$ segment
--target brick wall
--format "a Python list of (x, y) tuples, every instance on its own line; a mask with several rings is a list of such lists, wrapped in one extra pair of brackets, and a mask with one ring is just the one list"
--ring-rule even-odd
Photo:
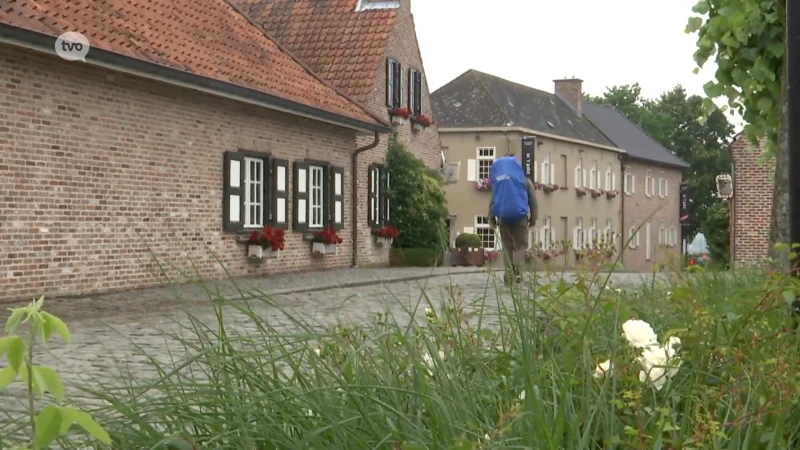
[[(236, 276), (253, 276), (293, 270), (341, 267), (351, 265), (350, 155), (356, 143), (353, 131), (247, 105), (58, 58), (0, 45), (0, 200), (0, 301), (41, 295), (81, 294), (151, 286), (163, 279), (153, 255), (163, 258), (168, 277), (180, 280), (179, 270), (191, 271), (188, 254), (204, 277), (226, 277), (212, 253)], [(310, 257), (310, 245), (295, 232), (287, 233), (287, 249), (279, 260), (248, 261), (245, 246), (236, 242), (235, 236), (222, 232), (223, 151), (239, 148), (272, 152), (275, 156), (292, 160), (306, 158), (329, 161), (344, 168), (344, 243), (337, 256)]]
[(773, 188), (774, 166), (770, 164), (758, 164), (757, 160), (761, 153), (760, 149), (755, 149), (745, 136), (741, 135), (736, 137), (730, 145), (730, 149), (734, 163), (734, 172), (733, 177), (734, 187), (733, 210), (731, 214), (733, 220), (732, 249), (735, 263), (754, 263), (768, 256), (769, 248), (769, 234), (771, 222), (771, 210), (773, 199)]
[[(393, 58), (400, 62), (403, 68), (403, 106), (407, 108), (407, 68), (414, 68), (423, 73), (422, 114), (432, 118), (430, 94), (417, 41), (415, 28), (408, 1), (404, 0), (401, 4), (393, 31), (390, 37), (386, 56)], [(387, 262), (389, 249), (375, 246), (372, 242), (371, 233), (366, 221), (368, 210), (367, 198), (368, 168), (370, 164), (384, 162), (388, 146), (389, 135), (381, 135), (379, 146), (361, 154), (358, 160), (359, 181), (358, 186), (359, 198), (365, 199), (357, 205), (360, 226), (359, 232), (358, 265), (375, 265)], [(406, 145), (406, 148), (432, 168), (439, 168), (441, 160), (439, 134), (435, 124), (419, 132), (413, 132), (410, 123), (394, 126), (399, 141)], [(375, 113), (389, 120), (385, 99), (386, 77), (383, 61), (377, 72), (373, 90), (366, 107)], [(356, 145), (360, 147), (372, 143), (375, 137), (370, 135), (357, 138)]]
[[(639, 230), (638, 248), (626, 248), (623, 257), (623, 264), (627, 270), (635, 272), (650, 272), (660, 269), (659, 264), (669, 262), (680, 257), (679, 193), (682, 175), (680, 170), (657, 166), (633, 160), (626, 160), (622, 167), (629, 166), (635, 179), (635, 190), (631, 196), (624, 193), (624, 170), (620, 186), (623, 199), (623, 239), (626, 244), (631, 236), (630, 230), (634, 223)], [(675, 228), (677, 244), (675, 248), (667, 249), (659, 246), (659, 231), (663, 222), (665, 229)], [(645, 179), (648, 168), (655, 179), (655, 193), (649, 197), (645, 194)], [(666, 198), (660, 198), (657, 191), (662, 170), (668, 183), (668, 192)], [(647, 259), (646, 225), (649, 221), (650, 227), (651, 259)]]

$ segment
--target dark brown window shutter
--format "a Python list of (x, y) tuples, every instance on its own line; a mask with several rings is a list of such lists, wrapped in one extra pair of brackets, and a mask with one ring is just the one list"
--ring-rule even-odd
[(289, 180), (288, 161), (283, 159), (272, 159), (271, 182), (271, 223), (273, 227), (283, 230), (287, 230), (289, 226)]
[(386, 90), (385, 88), (386, 96), (386, 103), (387, 107), (393, 107), (393, 103), (394, 95), (392, 79), (394, 73), (393, 68), (392, 59), (387, 58), (385, 62), (386, 69), (385, 74), (385, 78)]
[(394, 105), (397, 107), (402, 107), (402, 66), (400, 62), (395, 61), (394, 90), (395, 91), (394, 98), (395, 100)]
[(376, 186), (376, 176), (379, 180), (379, 166), (376, 164), (371, 164), (368, 169), (368, 190), (367, 201), (368, 221), (368, 225), (370, 228), (374, 228), (378, 227), (380, 222), (379, 211), (379, 204), (378, 193), (375, 188)]
[(329, 169), (331, 174), (329, 188), (331, 202), (330, 203), (330, 215), (331, 219), (330, 226), (336, 231), (344, 229), (344, 168), (333, 166)]
[(408, 69), (407, 86), (408, 86), (407, 93), (407, 103), (409, 108), (413, 114), (414, 109), (415, 93), (414, 89), (416, 85), (414, 81), (415, 77), (415, 73), (414, 69), (410, 68)]
[(232, 151), (227, 151), (224, 153), (223, 182), (223, 230), (236, 232), (243, 229), (244, 197), (244, 159), (242, 155)]
[(309, 199), (308, 191), (309, 183), (309, 166), (306, 162), (297, 161), (293, 163), (293, 170), (292, 184), (293, 192), (293, 204), (292, 208), (293, 214), (293, 230), (300, 232), (304, 232), (308, 230), (309, 217), (308, 216), (309, 207), (308, 203)]
[(384, 165), (381, 169), (381, 189), (380, 193), (381, 197), (381, 225), (386, 226), (390, 224), (391, 217), (390, 212), (390, 203), (389, 192), (391, 184), (390, 183), (390, 175), (388, 170)]
[(416, 115), (422, 114), (422, 73), (417, 71), (415, 74), (415, 81), (414, 79), (415, 86), (414, 91), (415, 95), (414, 108), (415, 108), (413, 112)]

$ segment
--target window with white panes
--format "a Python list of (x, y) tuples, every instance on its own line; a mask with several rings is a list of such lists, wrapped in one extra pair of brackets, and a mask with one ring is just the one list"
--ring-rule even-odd
[(264, 181), (264, 159), (245, 157), (244, 160), (245, 171), (244, 186), (245, 190), (244, 203), (244, 214), (245, 212), (244, 225), (245, 228), (260, 228), (264, 226), (264, 192), (265, 188)]
[(589, 235), (590, 243), (590, 248), (594, 248), (598, 240), (599, 234), (598, 226), (598, 222), (596, 218), (591, 219), (590, 233), (590, 237)]
[(541, 243), (540, 238), (540, 233), (538, 228), (534, 227), (529, 230), (529, 239), (528, 248), (530, 249), (534, 247), (536, 245)]
[(668, 188), (668, 181), (665, 177), (665, 172), (661, 172), (660, 174), (659, 183), (659, 197), (664, 198), (668, 197), (667, 196)]
[(589, 189), (597, 189), (599, 188), (597, 164), (596, 160), (592, 162), (589, 178)]
[(490, 168), (495, 159), (496, 147), (479, 147), (477, 150), (477, 180), (489, 179)]
[(605, 173), (604, 188), (607, 191), (612, 191), (614, 188), (612, 184), (612, 174), (613, 176), (612, 167), (612, 163), (608, 162), (610, 163), (607, 163), (607, 168)]
[(324, 168), (319, 166), (309, 166), (309, 228), (322, 228), (324, 225), (324, 198), (323, 194), (324, 190)]
[(553, 183), (551, 176), (551, 170), (550, 153), (546, 151), (543, 156), (543, 161), (541, 164), (541, 183), (545, 184), (545, 185)]
[(651, 170), (647, 168), (645, 178), (645, 195), (649, 197), (653, 195), (654, 195), (654, 182), (653, 184), (654, 179), (653, 179)]
[(575, 187), (578, 188), (585, 187), (584, 180), (583, 181), (584, 175), (583, 166), (583, 162), (582, 158), (578, 158), (578, 161), (574, 173), (575, 183)]
[(583, 249), (585, 244), (585, 237), (583, 227), (583, 218), (576, 218), (576, 225), (574, 229), (573, 236), (573, 249)]
[(606, 226), (604, 232), (604, 241), (609, 242), (613, 240), (613, 232), (612, 219), (608, 218), (607, 217)]
[(629, 248), (634, 249), (638, 248), (639, 244), (639, 235), (636, 222), (632, 222), (629, 232), (628, 236), (629, 242), (628, 244)]
[(485, 250), (495, 250), (496, 243), (495, 240), (495, 232), (490, 225), (490, 218), (487, 216), (475, 216), (475, 234), (480, 237), (482, 245)]
[(631, 195), (635, 193), (635, 177), (632, 172), (631, 166), (625, 166), (624, 171), (624, 193), (627, 195)]
[(677, 244), (677, 231), (675, 227), (673, 226), (674, 227), (670, 227), (669, 234), (669, 245), (672, 246), (676, 246)]
[(551, 217), (547, 216), (543, 218), (542, 235), (542, 246), (544, 250), (549, 250), (552, 246), (552, 236)]
[(652, 259), (652, 253), (651, 230), (650, 222), (646, 222), (645, 227), (646, 254), (645, 257), (648, 261)]

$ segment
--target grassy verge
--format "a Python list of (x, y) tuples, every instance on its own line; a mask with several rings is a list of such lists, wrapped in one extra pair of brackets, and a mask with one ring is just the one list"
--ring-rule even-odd
[[(258, 302), (269, 302), (269, 298), (232, 302), (209, 290), (217, 317), (211, 322), (190, 315), (182, 332), (174, 336), (183, 350), (167, 363), (149, 360), (159, 375), (150, 379), (133, 379), (123, 374), (111, 384), (101, 381), (82, 389), (106, 405), (90, 411), (112, 436), (112, 449), (421, 449), (524, 448), (545, 449), (686, 448), (775, 449), (800, 448), (799, 338), (792, 330), (786, 300), (795, 292), (786, 280), (763, 271), (735, 274), (683, 273), (666, 282), (620, 290), (607, 285), (606, 275), (579, 273), (575, 282), (534, 280), (510, 290), (494, 284), (483, 298), (467, 298), (453, 285), (445, 295), (423, 295), (407, 316), (421, 317), (421, 321), (380, 313), (367, 323), (321, 327), (289, 312), (294, 327), (278, 329), (260, 315)], [(250, 318), (251, 331), (229, 329), (226, 321), (231, 309)], [(78, 436), (61, 439), (62, 448), (86, 448)], [(656, 341), (645, 325), (630, 319), (646, 321), (657, 335)], [(630, 344), (652, 344), (650, 352)], [(667, 356), (658, 360), (656, 350), (664, 350)]]

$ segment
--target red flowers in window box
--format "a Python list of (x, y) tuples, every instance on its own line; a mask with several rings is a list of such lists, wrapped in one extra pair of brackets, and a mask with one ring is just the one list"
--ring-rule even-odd
[(264, 249), (269, 249), (274, 252), (284, 250), (285, 240), (285, 234), (284, 230), (277, 229), (271, 226), (269, 226), (260, 231), (253, 231), (250, 235), (248, 245), (258, 246)]
[(548, 194), (553, 192), (559, 189), (559, 186), (556, 184), (547, 184), (543, 186), (543, 191)]
[(394, 107), (390, 109), (389, 110), (389, 115), (392, 117), (400, 117), (405, 119), (409, 118), (412, 114), (410, 110), (406, 108)]
[(417, 124), (424, 128), (429, 126), (433, 124), (433, 120), (424, 115), (420, 114), (413, 116), (413, 121)]
[(607, 198), (611, 199), (617, 196), (620, 193), (616, 190), (609, 190), (611, 191), (606, 191), (606, 194)]
[(335, 245), (342, 244), (343, 240), (333, 229), (329, 228), (325, 228), (324, 230), (320, 231), (314, 233), (313, 242), (320, 243), (327, 245)]
[(473, 183), (475, 189), (481, 192), (486, 192), (491, 191), (492, 186), (491, 185), (491, 180), (487, 178), (486, 179), (482, 179), (477, 181)]
[(400, 235), (400, 231), (396, 228), (390, 226), (386, 226), (381, 228), (376, 232), (376, 236), (380, 238), (389, 239), (397, 239)]

